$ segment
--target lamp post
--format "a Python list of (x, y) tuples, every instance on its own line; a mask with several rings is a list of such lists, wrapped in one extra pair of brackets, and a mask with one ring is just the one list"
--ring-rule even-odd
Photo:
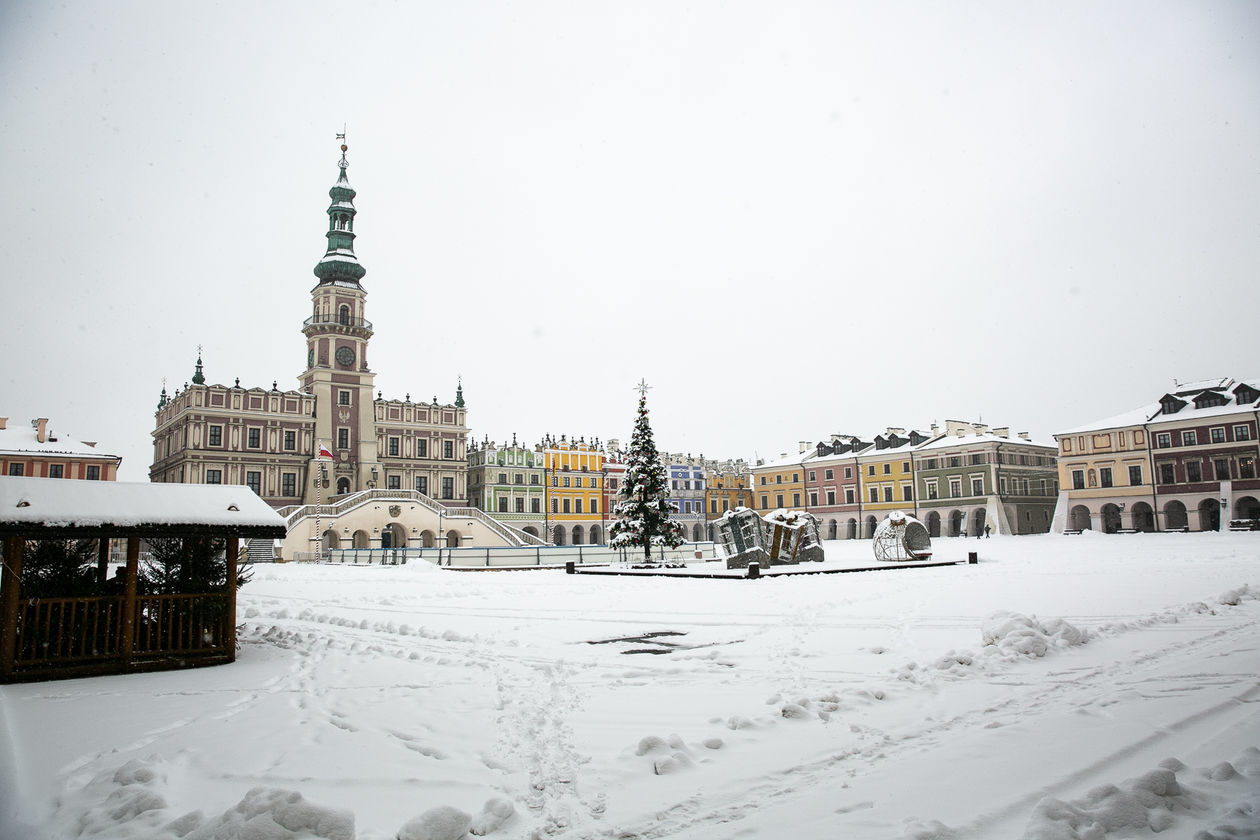
[(599, 480), (600, 485), (598, 497), (601, 505), (601, 538), (604, 544), (608, 542), (607, 533), (607, 518), (609, 499), (607, 484), (608, 468), (607, 470), (606, 462), (601, 459), (601, 467)]
[(548, 478), (549, 466), (549, 457), (544, 444), (543, 459), (543, 501), (544, 525), (543, 542), (548, 545), (551, 541), (550, 535), (549, 504), (549, 490), (550, 484)]

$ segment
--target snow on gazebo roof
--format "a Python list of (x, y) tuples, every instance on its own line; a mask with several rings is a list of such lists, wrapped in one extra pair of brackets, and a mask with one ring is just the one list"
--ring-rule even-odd
[(207, 485), (115, 482), (48, 478), (0, 476), (0, 532), (32, 534), (55, 531), (69, 535), (120, 536), (167, 536), (179, 533), (216, 533), (241, 536), (282, 538), (286, 533), (285, 521), (254, 492), (244, 485)]

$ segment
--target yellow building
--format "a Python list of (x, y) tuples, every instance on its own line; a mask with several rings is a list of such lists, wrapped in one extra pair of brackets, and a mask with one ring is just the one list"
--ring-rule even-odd
[(547, 496), (545, 503), (547, 533), (555, 545), (601, 544), (607, 542), (608, 514), (603, 503), (605, 492), (604, 454), (597, 440), (588, 444), (583, 437), (570, 442), (563, 436), (558, 440), (546, 437), (543, 442), (546, 492)]
[(708, 519), (715, 519), (727, 511), (741, 506), (750, 508), (754, 507), (750, 485), (751, 477), (746, 463), (742, 460), (721, 462), (705, 462), (705, 508)]
[(783, 455), (776, 461), (758, 464), (750, 468), (753, 509), (762, 515), (777, 509), (805, 510), (804, 461), (815, 456), (815, 450), (807, 444), (802, 444), (802, 452), (792, 456)]
[(932, 439), (932, 435), (919, 431), (890, 428), (883, 434), (875, 436), (873, 444), (858, 455), (857, 459), (863, 515), (862, 532), (863, 539), (873, 537), (875, 528), (891, 511), (900, 510), (913, 514), (915, 510), (915, 491), (913, 450)]
[(1153, 484), (1150, 472), (1148, 443), (1144, 422), (1157, 405), (1054, 435), (1059, 447), (1058, 462), (1060, 501), (1056, 514), (1055, 530), (1096, 530), (1110, 533), (1125, 528), (1149, 531), (1155, 530)]

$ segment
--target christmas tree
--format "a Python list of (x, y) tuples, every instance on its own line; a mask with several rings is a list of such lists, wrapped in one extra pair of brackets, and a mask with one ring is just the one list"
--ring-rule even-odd
[(610, 545), (615, 548), (642, 547), (647, 561), (651, 561), (652, 546), (676, 547), (684, 542), (682, 525), (670, 518), (677, 508), (670, 500), (665, 470), (660, 461), (653, 437), (646, 406), (646, 385), (641, 383), (638, 410), (627, 459), (627, 470), (614, 512), (618, 519), (612, 524)]

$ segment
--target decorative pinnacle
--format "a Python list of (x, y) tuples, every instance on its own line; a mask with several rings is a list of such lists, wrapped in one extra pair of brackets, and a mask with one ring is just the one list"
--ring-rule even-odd
[(339, 164), (340, 168), (344, 171), (348, 166), (348, 162), (346, 158), (346, 153), (348, 150), (348, 146), (345, 141), (346, 139), (346, 126), (343, 122), (343, 132), (336, 135), (336, 138), (341, 141), (340, 149), (342, 154)]
[(205, 379), (204, 379), (202, 359), (202, 345), (198, 344), (198, 356), (192, 381), (195, 384), (204, 384)]
[(653, 387), (646, 383), (645, 379), (641, 379), (640, 383), (633, 387), (639, 391), (642, 397), (645, 397), (648, 390), (649, 390)]

